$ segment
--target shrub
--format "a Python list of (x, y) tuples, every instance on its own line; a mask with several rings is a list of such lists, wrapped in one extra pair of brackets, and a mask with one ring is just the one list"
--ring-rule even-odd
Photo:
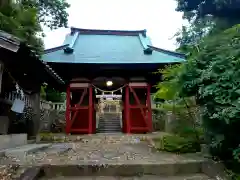
[(199, 127), (194, 128), (192, 127), (184, 127), (180, 129), (179, 130), (177, 134), (182, 137), (186, 138), (191, 139), (199, 143), (199, 144), (203, 144), (205, 142), (204, 137), (204, 133), (203, 128)]
[(200, 150), (200, 144), (194, 140), (190, 138), (187, 138), (176, 135), (167, 135), (169, 136), (165, 136), (158, 142), (159, 146), (158, 149), (164, 151), (178, 153), (192, 153), (199, 152)]

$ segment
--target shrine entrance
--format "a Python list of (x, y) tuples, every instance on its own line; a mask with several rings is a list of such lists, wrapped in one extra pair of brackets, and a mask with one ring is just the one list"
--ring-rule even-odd
[(97, 95), (98, 101), (98, 109), (96, 113), (97, 115), (96, 120), (96, 124), (97, 132), (102, 133), (113, 133), (122, 132), (122, 107), (122, 95), (120, 94), (115, 94), (111, 93), (113, 94), (107, 94)]
[(108, 91), (101, 89), (90, 83), (82, 83), (74, 82), (69, 85), (67, 92), (66, 119), (66, 133), (88, 134), (97, 133), (113, 133), (117, 132), (132, 133), (146, 133), (152, 131), (152, 116), (150, 94), (150, 87), (147, 83), (143, 82), (133, 82), (127, 83), (117, 89)]

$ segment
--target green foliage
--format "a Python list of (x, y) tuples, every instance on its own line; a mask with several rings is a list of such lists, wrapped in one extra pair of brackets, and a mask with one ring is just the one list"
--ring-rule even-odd
[(200, 144), (195, 141), (192, 139), (183, 137), (176, 135), (166, 135), (168, 136), (164, 136), (160, 141), (158, 149), (162, 151), (177, 153), (192, 153), (199, 152), (200, 150)]
[(0, 29), (11, 34), (16, 36), (31, 45), (37, 52), (41, 53), (43, 50), (43, 42), (41, 38), (44, 36), (41, 26), (41, 23), (53, 29), (61, 27), (67, 27), (67, 19), (68, 15), (66, 10), (69, 6), (65, 0), (53, 0), (49, 1), (41, 0), (22, 0), (14, 4), (12, 1), (4, 1), (0, 3)]
[(240, 136), (239, 130), (240, 122), (240, 107), (239, 103), (240, 87), (240, 50), (239, 52), (240, 44), (240, 40), (239, 25), (237, 25), (217, 35), (206, 37), (203, 42), (199, 44), (200, 52), (187, 63), (179, 81), (184, 82), (183, 87), (180, 94), (183, 96), (197, 96), (197, 102), (203, 109), (203, 124), (207, 131), (208, 139), (209, 143), (211, 143), (212, 151), (212, 155), (220, 157), (223, 161), (228, 161), (233, 158), (233, 150), (238, 148), (240, 141), (238, 137)]
[(184, 12), (184, 17), (188, 18), (188, 19), (192, 18), (197, 17), (197, 19), (202, 18), (208, 16), (212, 16), (220, 18), (224, 18), (228, 21), (230, 22), (234, 21), (239, 20), (240, 14), (240, 2), (237, 0), (207, 0), (209, 1), (203, 0), (177, 0), (178, 4), (177, 11), (181, 11)]
[[(62, 27), (67, 27), (68, 25), (68, 17), (67, 8), (71, 7), (70, 6), (67, 2), (66, 0), (53, 0), (49, 1), (41, 0), (37, 0), (39, 1), (34, 1), (34, 6), (37, 7), (38, 11), (38, 16), (39, 22), (40, 22), (49, 27), (52, 29), (56, 29)], [(33, 2), (33, 0), (30, 1)], [(51, 18), (51, 19), (49, 18), (50, 16)]]
[(232, 180), (240, 180), (240, 174), (237, 174), (230, 170), (228, 170), (226, 171), (229, 179)]
[(233, 152), (234, 157), (239, 163), (240, 161), (240, 147), (236, 148)]
[(46, 99), (47, 101), (56, 102), (64, 102), (66, 98), (65, 95), (65, 93), (62, 93), (57, 91), (53, 89), (48, 88), (47, 90), (46, 88)]
[[(183, 52), (187, 52), (189, 56), (188, 61), (184, 66), (182, 73), (179, 78), (179, 82), (183, 82), (179, 94), (182, 97), (186, 97), (195, 96), (197, 104), (201, 106), (202, 110), (203, 125), (206, 131), (207, 140), (211, 146), (211, 152), (213, 156), (216, 156), (225, 162), (225, 163), (231, 170), (235, 170), (234, 167), (239, 167), (239, 156), (240, 152), (239, 147), (240, 141), (239, 137), (240, 115), (239, 94), (240, 96), (240, 53), (239, 49), (240, 45), (239, 21), (240, 13), (240, 1), (236, 0), (211, 0), (207, 1), (201, 0), (194, 1), (190, 0), (177, 0), (178, 4), (177, 11), (185, 12), (183, 18), (187, 19), (190, 23), (190, 27), (183, 27), (181, 32), (177, 34), (177, 40), (180, 45), (179, 51)], [(193, 47), (197, 49), (197, 52), (192, 49)]]
[(42, 85), (40, 91), (40, 97), (45, 100), (46, 100), (46, 90), (47, 86), (46, 85)]
[(23, 5), (15, 4), (7, 4), (3, 6), (0, 6), (0, 29), (16, 36), (24, 41), (26, 41), (34, 47), (39, 50), (42, 50), (43, 44), (42, 40), (41, 39), (37, 37), (37, 33), (41, 31), (41, 29), (40, 25), (37, 20), (37, 11), (35, 7), (31, 7)]
[(154, 96), (154, 98), (157, 98), (167, 100), (173, 100), (177, 98), (179, 94), (177, 93), (179, 92), (178, 89), (181, 88), (181, 82), (180, 84), (177, 77), (181, 74), (181, 73), (183, 66), (181, 65), (171, 65), (169, 66), (168, 66), (164, 69), (160, 69), (157, 73), (161, 74), (162, 76), (162, 80), (164, 81), (159, 82), (156, 87), (157, 87), (158, 90)]
[(178, 131), (177, 132), (178, 135), (182, 137), (191, 139), (200, 145), (200, 144), (204, 144), (205, 142), (204, 137), (204, 133), (203, 128), (199, 127), (195, 128), (189, 126), (185, 126), (183, 127), (179, 127)]

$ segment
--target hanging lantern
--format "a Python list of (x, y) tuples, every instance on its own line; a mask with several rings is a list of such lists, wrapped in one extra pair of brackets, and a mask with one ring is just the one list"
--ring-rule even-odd
[(113, 85), (113, 82), (111, 81), (107, 81), (106, 84), (108, 87)]

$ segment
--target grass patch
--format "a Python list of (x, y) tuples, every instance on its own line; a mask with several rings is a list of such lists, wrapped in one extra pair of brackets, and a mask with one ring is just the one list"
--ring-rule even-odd
[(181, 154), (186, 153), (191, 153), (200, 152), (201, 148), (200, 144), (193, 139), (192, 138), (188, 138), (182, 137), (178, 135), (167, 135), (160, 138), (154, 139), (155, 147), (157, 150), (162, 151)]

